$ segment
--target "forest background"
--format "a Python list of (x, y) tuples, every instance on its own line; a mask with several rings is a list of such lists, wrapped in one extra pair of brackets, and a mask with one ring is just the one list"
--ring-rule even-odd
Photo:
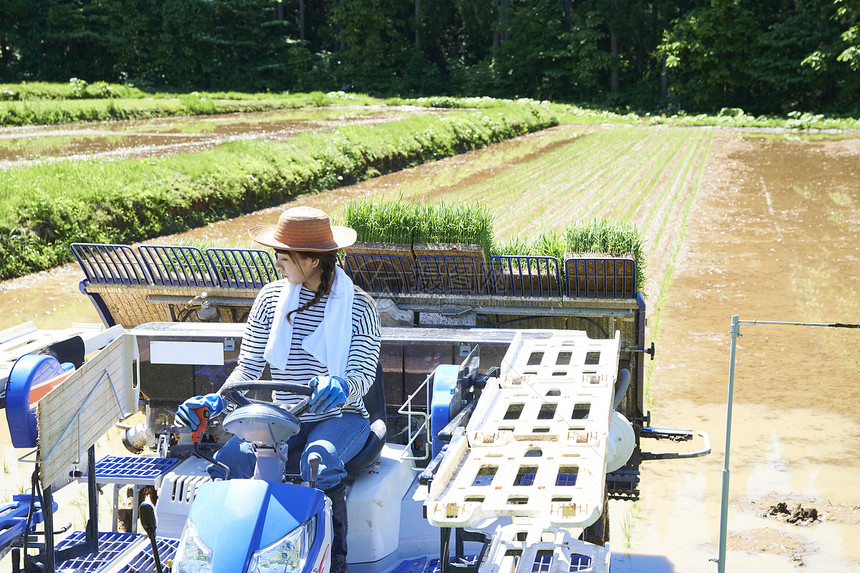
[[(234, 90), (249, 92), (354, 91), (376, 95), (472, 95), (533, 98), (644, 112), (714, 112), (724, 108), (740, 108), (754, 114), (783, 114), (796, 110), (860, 116), (860, 0), (170, 0), (0, 0), (0, 82), (85, 80), (127, 83), (148, 91)], [(20, 97), (19, 92), (0, 93), (0, 99)]]

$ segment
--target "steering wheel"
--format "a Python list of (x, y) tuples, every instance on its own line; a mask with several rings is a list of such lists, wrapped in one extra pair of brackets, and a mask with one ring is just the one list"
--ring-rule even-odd
[[(222, 386), (221, 393), (241, 406), (227, 415), (222, 424), (226, 431), (254, 444), (259, 447), (276, 448), (298, 432), (300, 427), (299, 416), (307, 410), (309, 398), (313, 391), (311, 387), (306, 385), (268, 380), (232, 381)], [(287, 408), (281, 407), (270, 402), (251, 400), (240, 393), (248, 390), (275, 390), (305, 396), (301, 401)]]

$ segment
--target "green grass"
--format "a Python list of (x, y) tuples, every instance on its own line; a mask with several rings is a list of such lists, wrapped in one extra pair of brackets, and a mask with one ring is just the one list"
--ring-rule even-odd
[(52, 267), (70, 259), (70, 242), (126, 243), (176, 232), (279, 203), (293, 195), (337, 187), (385, 173), (481, 147), (553, 125), (556, 119), (544, 108), (535, 104), (502, 103), (493, 108), (411, 116), (404, 120), (376, 125), (349, 125), (327, 133), (304, 133), (286, 142), (254, 141), (232, 142), (198, 154), (153, 159), (109, 161), (105, 160), (60, 161), (7, 169), (0, 181), (0, 280)]
[(33, 82), (25, 82), (17, 84), (0, 84), (0, 101), (39, 100), (101, 99), (106, 98), (142, 98), (148, 96), (144, 92), (134, 87), (120, 84), (111, 84), (104, 82), (96, 82), (91, 84), (83, 80), (73, 78), (67, 83)]
[[(102, 82), (89, 83), (73, 77), (68, 83), (26, 82), (19, 84), (0, 84), (0, 125), (45, 124), (157, 117), (326, 106), (342, 104), (359, 105), (380, 104), (380, 100), (365, 95), (340, 92), (296, 94), (283, 93), (197, 92), (190, 94), (160, 93), (146, 93), (132, 86)], [(498, 107), (499, 102), (539, 104), (558, 117), (560, 123), (581, 124), (606, 124), (785, 128), (791, 130), (826, 129), (860, 129), (860, 119), (795, 111), (782, 116), (753, 116), (738, 108), (726, 108), (715, 114), (688, 114), (681, 110), (669, 113), (639, 115), (628, 110), (591, 109), (575, 105), (527, 100), (502, 100), (486, 97), (461, 98), (448, 96), (434, 96), (417, 98), (389, 98), (383, 103), (390, 106), (401, 105), (453, 109), (477, 109)]]
[(622, 124), (645, 125), (698, 126), (778, 128), (793, 130), (826, 129), (840, 130), (849, 129), (860, 129), (860, 118), (830, 116), (800, 111), (790, 112), (783, 116), (768, 115), (764, 116), (756, 116), (748, 114), (739, 108), (725, 108), (718, 113), (704, 114), (688, 114), (682, 110), (669, 113), (663, 113), (639, 115), (635, 113), (600, 109), (591, 109), (568, 104), (550, 104), (550, 108), (559, 118), (560, 123), (581, 124)]
[(69, 89), (63, 84), (47, 84), (42, 90), (29, 90), (30, 84), (21, 85), (29, 89), (15, 89), (15, 85), (5, 84), (0, 86), (0, 94), (8, 94), (0, 99), (0, 126), (31, 125), (42, 125), (77, 122), (119, 120), (242, 112), (250, 112), (341, 105), (365, 105), (378, 104), (379, 100), (359, 94), (348, 94), (341, 92), (298, 94), (242, 94), (235, 92), (196, 92), (188, 94), (145, 94), (137, 90), (117, 91), (108, 96), (98, 97), (73, 97), (68, 95)]

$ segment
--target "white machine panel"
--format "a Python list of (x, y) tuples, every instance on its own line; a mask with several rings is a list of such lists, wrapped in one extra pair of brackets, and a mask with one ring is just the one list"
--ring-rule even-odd
[(503, 361), (502, 377), (489, 381), (464, 432), (455, 435), (431, 485), (426, 508), (429, 523), (442, 527), (470, 527), (487, 518), (505, 516), (520, 518), (540, 527), (585, 527), (595, 522), (603, 511), (607, 449), (620, 339), (591, 340), (582, 332), (555, 332), (516, 337)]

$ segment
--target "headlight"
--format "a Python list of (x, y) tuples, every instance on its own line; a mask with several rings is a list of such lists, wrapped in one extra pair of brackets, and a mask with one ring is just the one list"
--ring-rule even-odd
[(314, 535), (316, 527), (316, 517), (313, 517), (292, 531), (284, 537), (267, 547), (260, 549), (251, 556), (247, 573), (300, 573), (305, 565), (310, 548), (314, 540)]
[(174, 559), (175, 571), (178, 573), (208, 573), (211, 569), (212, 551), (202, 540), (192, 521), (189, 520), (184, 528), (178, 548)]

